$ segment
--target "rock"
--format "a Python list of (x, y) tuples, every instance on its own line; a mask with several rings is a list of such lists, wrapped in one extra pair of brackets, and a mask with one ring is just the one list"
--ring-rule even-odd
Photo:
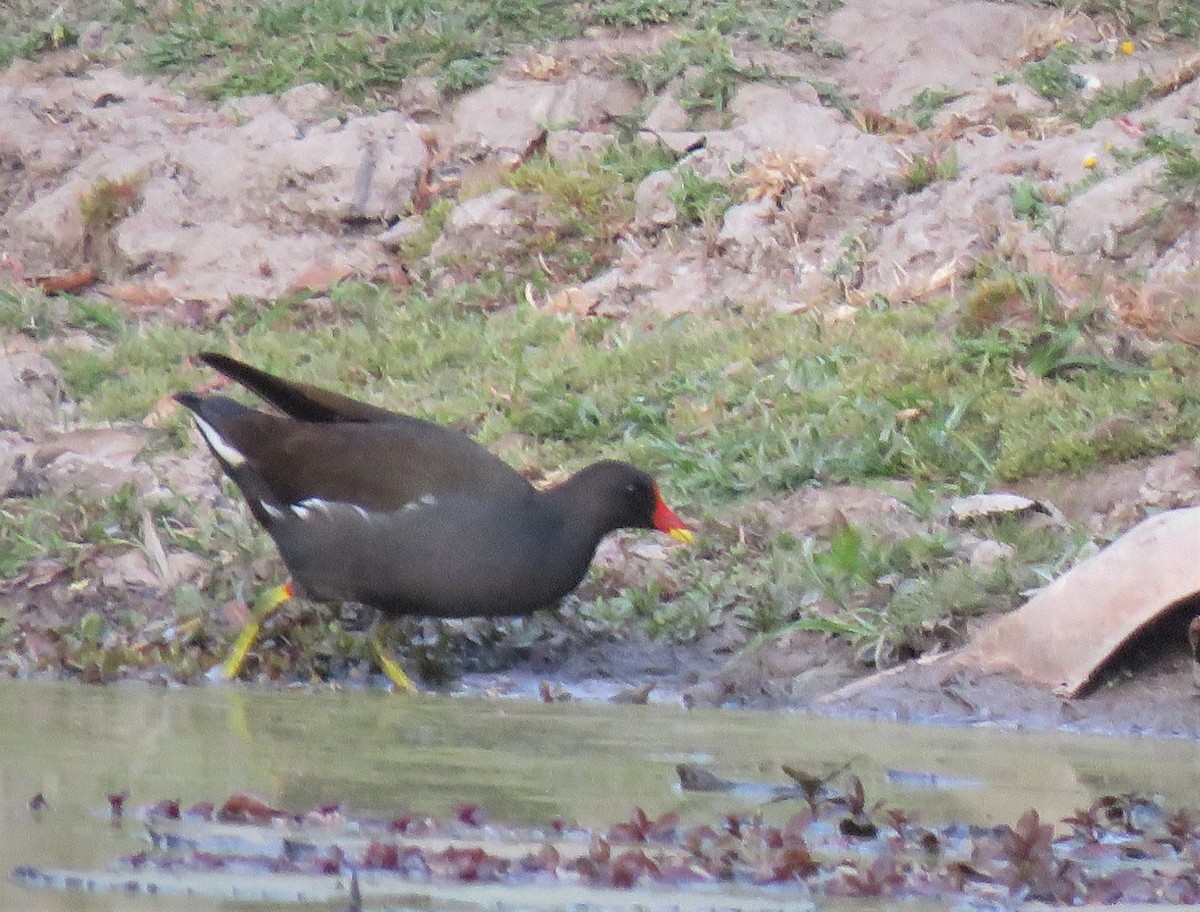
[(556, 161), (571, 162), (583, 159), (597, 159), (611, 143), (610, 135), (599, 132), (580, 132), (572, 130), (559, 130), (548, 134), (546, 142), (546, 154)]
[(838, 300), (842, 292), (840, 285), (822, 269), (815, 266), (807, 266), (799, 274), (794, 288), (790, 290), (791, 294), (773, 305), (778, 309), (785, 312), (797, 312), (813, 309), (822, 309)]
[(687, 130), (654, 132), (647, 130), (642, 130), (638, 137), (640, 141), (653, 144), (660, 143), (676, 155), (682, 155), (696, 150), (703, 147), (707, 139), (707, 133), (699, 131), (691, 131)]
[(104, 23), (92, 20), (85, 23), (80, 27), (77, 44), (81, 49), (89, 51), (97, 51), (101, 49), (106, 39), (107, 29)]
[(379, 233), (376, 237), (381, 244), (393, 250), (398, 249), (406, 242), (421, 233), (424, 229), (424, 220), (419, 216), (412, 216), (401, 220), (383, 232)]
[(666, 88), (643, 122), (643, 129), (653, 134), (674, 133), (687, 130), (690, 125), (690, 119), (687, 113), (680, 104), (677, 97), (677, 86), (673, 85)]
[(827, 147), (835, 144), (849, 125), (841, 113), (822, 104), (819, 94), (811, 85), (805, 83), (778, 85), (762, 82), (750, 82), (739, 86), (729, 106), (729, 112), (733, 119), (735, 132), (751, 143), (762, 149), (807, 151), (817, 147)]
[(84, 244), (84, 224), (80, 209), (81, 201), (88, 197), (102, 181), (138, 181), (158, 167), (162, 159), (162, 151), (132, 151), (113, 146), (107, 146), (94, 153), (78, 165), (66, 181), (15, 215), (13, 225), (30, 241), (73, 263), (78, 261)]
[(85, 79), (12, 83), (0, 87), (0, 120), (14, 129), (0, 131), (0, 153), (22, 178), (12, 192), (7, 231), (20, 242), (12, 251), (32, 274), (78, 268), (85, 238), (79, 203), (102, 178), (137, 180), (139, 207), (115, 223), (92, 252), (105, 280), (118, 282), (125, 274), (152, 285), (158, 294), (189, 301), (222, 300), (229, 296), (272, 297), (284, 294), (317, 262), (338, 271), (370, 274), (386, 257), (371, 237), (347, 234), (343, 224), (366, 220), (393, 221), (405, 212), (430, 154), (416, 124), (396, 112), (328, 120), (304, 131), (300, 125), (319, 118), (331, 95), (322, 86), (300, 86), (278, 99), (268, 96), (240, 99), (214, 111), (118, 71), (96, 68)]
[(436, 260), (462, 254), (477, 256), (483, 253), (494, 253), (504, 249), (514, 229), (521, 221), (512, 207), (520, 195), (512, 189), (501, 188), (462, 202), (452, 210), (441, 235), (432, 247), (430, 256)]
[(34, 446), (31, 442), (16, 431), (0, 431), (0, 499), (9, 496), (13, 491), (25, 461), (32, 453)]
[(921, 527), (916, 515), (895, 496), (867, 487), (851, 485), (841, 485), (827, 488), (805, 488), (778, 501), (762, 505), (763, 518), (773, 529), (786, 530), (798, 538), (816, 536), (827, 537), (845, 526), (869, 530), (888, 539), (906, 538), (915, 534)]
[(158, 483), (157, 487), (145, 495), (144, 502), (148, 508), (161, 502), (176, 503), (181, 499), (189, 503), (199, 524), (231, 522), (245, 524), (245, 515), (241, 510), (241, 504), (226, 499), (218, 484), (219, 475), (215, 475), (213, 462), (197, 430), (189, 431), (192, 447), (185, 455), (161, 455), (149, 460), (151, 471)]
[(1017, 494), (1007, 493), (983, 493), (972, 495), (956, 497), (949, 502), (950, 520), (959, 525), (966, 525), (983, 520), (988, 520), (1008, 516), (1024, 516), (1034, 513), (1045, 513), (1058, 512), (1039, 502)]
[(780, 87), (754, 83), (740, 88), (731, 109), (735, 114), (737, 125), (731, 130), (707, 132), (705, 146), (685, 160), (686, 164), (706, 178), (727, 180), (731, 172), (747, 162), (759, 159), (767, 152), (785, 153), (822, 162), (829, 160), (832, 148), (843, 144), (861, 147), (885, 144), (879, 137), (867, 137), (846, 121), (840, 113), (822, 106), (814, 96), (798, 87)]
[(343, 274), (361, 272), (368, 275), (383, 256), (360, 243), (337, 246), (319, 232), (296, 234), (265, 232), (256, 224), (220, 222), (180, 226), (161, 213), (156, 220), (148, 210), (146, 217), (128, 221), (118, 233), (120, 247), (131, 260), (136, 257), (151, 265), (144, 274), (173, 295), (190, 299), (223, 301), (236, 294), (265, 298), (286, 294), (314, 263)]
[(276, 96), (261, 94), (244, 96), (227, 99), (219, 109), (221, 113), (236, 123), (242, 123), (252, 120), (269, 112), (278, 110), (278, 101)]
[(1016, 555), (1016, 549), (1011, 545), (993, 540), (987, 539), (976, 542), (972, 545), (969, 551), (967, 560), (970, 566), (986, 570), (990, 569), (1003, 562), (1013, 559)]
[(1150, 507), (1161, 509), (1182, 507), (1200, 501), (1200, 467), (1195, 450), (1187, 450), (1158, 457), (1151, 462), (1141, 476), (1142, 482), (1137, 492), (1140, 500)]
[(285, 165), (278, 179), (283, 187), (295, 187), (294, 192), (286, 192), (279, 202), (295, 212), (314, 215), (336, 222), (364, 220), (391, 221), (404, 214), (427, 164), (429, 153), (415, 123), (396, 112), (385, 112), (377, 115), (355, 118), (339, 129), (327, 132), (313, 132), (282, 150)]
[[(275, 144), (298, 140), (301, 134), (295, 121), (277, 108), (271, 106), (238, 129), (239, 138), (253, 148), (262, 149)], [(210, 157), (204, 157), (192, 163), (191, 168), (194, 172), (207, 171), (223, 158), (219, 155), (215, 161)], [(230, 172), (242, 172), (237, 163), (221, 162), (226, 166), (217, 178), (226, 181)], [(188, 155), (185, 151), (180, 150), (181, 157)]]
[(750, 271), (755, 268), (757, 258), (767, 247), (778, 246), (771, 228), (779, 211), (773, 200), (765, 198), (732, 206), (725, 214), (717, 240), (718, 246), (733, 266)]
[(58, 174), (82, 154), (82, 143), (74, 138), (66, 131), (56, 131), (48, 134), (35, 112), (40, 110), (36, 104), (31, 104), (24, 94), (10, 87), (0, 85), (0, 113), (5, 123), (5, 129), (0, 131), (0, 155), (7, 162), (20, 162), (23, 168), (36, 178)]
[(648, 259), (629, 275), (625, 290), (632, 291), (640, 288), (642, 293), (634, 298), (641, 306), (647, 307), (667, 318), (681, 314), (702, 312), (721, 303), (713, 294), (709, 278), (701, 264), (686, 254), (681, 253), (676, 256), (656, 261)]
[(59, 371), (47, 358), (34, 352), (0, 348), (0, 429), (13, 429), (33, 434), (60, 422), (62, 416), (62, 406), (65, 396)]
[(1014, 82), (1003, 86), (978, 87), (965, 92), (961, 97), (949, 102), (936, 110), (932, 116), (933, 123), (939, 128), (960, 129), (967, 125), (987, 124), (1006, 129), (1018, 128), (1035, 117), (1045, 115), (1053, 109), (1053, 103), (1024, 83)]
[(438, 113), (443, 107), (443, 97), (435, 78), (431, 76), (414, 76), (404, 80), (397, 95), (396, 107), (416, 119), (424, 120), (430, 116)]
[(27, 467), (38, 476), (40, 488), (61, 499), (98, 501), (111, 497), (129, 488), (140, 494), (150, 491), (158, 483), (148, 466), (138, 460), (138, 456), (147, 439), (142, 429), (122, 428), (100, 428), (76, 430), (57, 435), (38, 445)]
[(280, 95), (277, 102), (280, 110), (290, 120), (302, 123), (314, 122), (329, 113), (328, 109), (334, 100), (333, 92), (321, 83), (306, 83), (294, 87)]
[(986, 173), (968, 178), (937, 182), (918, 193), (906, 194), (896, 202), (890, 223), (880, 231), (876, 247), (863, 257), (861, 291), (865, 294), (879, 294), (894, 302), (913, 299), (920, 300), (946, 289), (981, 256), (992, 250), (995, 239), (1011, 229), (1016, 221), (1011, 204), (1011, 178), (1003, 174)]
[(678, 215), (677, 207), (670, 197), (670, 192), (679, 182), (673, 171), (661, 170), (652, 173), (641, 181), (635, 191), (635, 224), (644, 230), (657, 229), (674, 223)]
[(101, 555), (95, 563), (103, 587), (115, 591), (126, 591), (133, 587), (156, 592), (169, 593), (183, 581), (204, 586), (204, 580), (212, 573), (207, 561), (199, 556), (188, 552), (173, 551), (165, 554), (165, 564), (152, 561), (142, 549), (131, 549), (117, 555)]
[(1162, 166), (1161, 159), (1151, 158), (1136, 165), (1127, 171), (1102, 181), (1074, 198), (1064, 207), (1057, 228), (1057, 243), (1062, 252), (1073, 254), (1099, 254), (1109, 257), (1130, 254), (1129, 242), (1153, 214), (1153, 210), (1165, 200), (1156, 186)]
[(635, 108), (639, 100), (638, 94), (629, 83), (621, 80), (606, 80), (593, 77), (577, 77), (558, 83), (502, 77), (489, 85), (463, 96), (456, 106), (453, 117), (452, 145), (494, 152), (524, 153), (547, 129), (566, 124), (585, 130), (613, 117), (625, 115)]
[(1050, 21), (1059, 12), (975, 0), (946, 4), (936, 0), (883, 0), (847, 3), (824, 20), (822, 35), (844, 46), (847, 56), (835, 79), (844, 92), (879, 110), (889, 111), (909, 101), (920, 89), (965, 89), (994, 80), (997, 73), (1008, 72), (1025, 48), (1026, 40), (1037, 23)]

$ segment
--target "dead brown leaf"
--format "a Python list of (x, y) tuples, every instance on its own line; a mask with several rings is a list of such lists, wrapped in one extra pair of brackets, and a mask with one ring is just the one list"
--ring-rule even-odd
[(760, 159), (750, 164), (740, 179), (747, 189), (747, 195), (750, 200), (771, 199), (777, 200), (795, 187), (808, 187), (819, 163), (793, 150), (781, 151), (771, 149), (766, 151)]
[(289, 291), (293, 293), (305, 291), (317, 293), (323, 293), (329, 291), (332, 286), (350, 277), (354, 272), (353, 268), (344, 264), (312, 264), (299, 272), (293, 279), (289, 286)]
[(561, 62), (552, 55), (536, 51), (532, 51), (521, 67), (522, 73), (531, 78), (543, 81), (551, 79), (560, 74), (562, 67)]
[(44, 275), (33, 278), (33, 283), (39, 290), (48, 295), (75, 293), (91, 286), (97, 281), (98, 276), (96, 270), (92, 266), (87, 266), (72, 272), (54, 275)]
[(172, 296), (166, 289), (154, 284), (134, 283), (123, 283), (107, 289), (110, 297), (136, 308), (157, 308), (165, 306), (172, 300)]

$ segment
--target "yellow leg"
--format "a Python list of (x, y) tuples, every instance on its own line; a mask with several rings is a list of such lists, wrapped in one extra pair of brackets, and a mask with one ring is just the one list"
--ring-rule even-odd
[(290, 583), (285, 583), (270, 590), (259, 599), (252, 609), (248, 621), (243, 627), (222, 666), (221, 678), (226, 681), (235, 679), (240, 672), (250, 649), (258, 637), (263, 622), (285, 602), (294, 597), (295, 591)]
[[(266, 592), (256, 603), (221, 668), (221, 680), (234, 680), (240, 673), (250, 649), (258, 638), (262, 625), (281, 605), (295, 596), (295, 591), (291, 583), (285, 583)], [(419, 690), (397, 662), (385, 648), (378, 637), (378, 621), (371, 632), (371, 647), (380, 668), (401, 693), (418, 694)]]
[(419, 693), (418, 689), (396, 660), (385, 648), (379, 637), (379, 627), (383, 625), (378, 621), (372, 628), (370, 635), (371, 646), (379, 666), (383, 672), (393, 683), (399, 692), (406, 694), (414, 695)]

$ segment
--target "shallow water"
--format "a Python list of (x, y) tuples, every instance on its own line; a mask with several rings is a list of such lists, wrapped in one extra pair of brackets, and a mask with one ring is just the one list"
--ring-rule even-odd
[[(403, 809), (444, 817), (462, 802), (482, 805), (491, 819), (538, 825), (559, 817), (600, 826), (623, 820), (635, 804), (653, 816), (674, 809), (688, 820), (754, 805), (762, 794), (684, 793), (676, 785), (676, 763), (701, 763), (725, 778), (785, 784), (780, 763), (820, 774), (845, 764), (864, 781), (868, 797), (920, 810), (923, 821), (1013, 822), (1029, 806), (1054, 821), (1106, 793), (1155, 792), (1171, 803), (1195, 804), (1200, 748), (1192, 743), (898, 726), (814, 719), (801, 715), (679, 710), (667, 708), (400, 697), (382, 693), (262, 693), (234, 688), (171, 690), (132, 686), (100, 688), (32, 682), (2, 682), (0, 692), (0, 909), (49, 910), (116, 909), (245, 909), (246, 905), (210, 899), (172, 900), (25, 890), (6, 878), (13, 866), (101, 868), (118, 855), (139, 851), (142, 828), (134, 819), (112, 827), (105, 795), (129, 789), (131, 806), (175, 797), (185, 806), (247, 790), (291, 811), (340, 802), (359, 812), (390, 816)], [(27, 808), (30, 797), (41, 792), (50, 808), (37, 817)]]

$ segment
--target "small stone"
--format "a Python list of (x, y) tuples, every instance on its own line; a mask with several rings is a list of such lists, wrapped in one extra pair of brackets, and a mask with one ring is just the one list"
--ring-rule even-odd
[(1019, 516), (1037, 512), (1050, 512), (1043, 504), (1020, 495), (1008, 493), (985, 493), (954, 498), (950, 503), (950, 513), (952, 522), (961, 525), (1001, 516)]
[(673, 223), (679, 214), (674, 202), (670, 199), (669, 192), (675, 185), (676, 181), (674, 174), (666, 169), (652, 173), (642, 180), (635, 192), (635, 220), (638, 225), (645, 228), (662, 227)]
[(968, 561), (971, 566), (981, 569), (991, 569), (1001, 562), (1013, 559), (1016, 554), (1015, 548), (1009, 544), (988, 539), (976, 543), (970, 550)]

